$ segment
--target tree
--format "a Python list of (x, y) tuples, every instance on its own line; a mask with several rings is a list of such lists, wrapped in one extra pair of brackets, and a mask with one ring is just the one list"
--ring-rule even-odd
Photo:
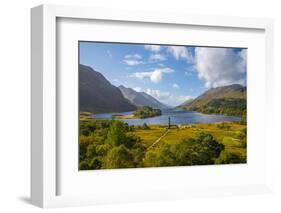
[(164, 144), (154, 150), (149, 150), (146, 154), (144, 160), (144, 166), (172, 166), (195, 165), (201, 165), (214, 164), (215, 159), (219, 156), (221, 152), (224, 148), (224, 145), (216, 141), (211, 134), (202, 132), (198, 134), (193, 138), (185, 139), (176, 144)]
[(247, 114), (246, 109), (242, 114), (240, 123), (243, 125), (246, 125), (247, 123)]
[(143, 159), (145, 155), (146, 151), (146, 147), (144, 147), (141, 143), (137, 143), (131, 148), (133, 149), (130, 149), (131, 154), (132, 154), (135, 167), (143, 167)]
[(219, 156), (222, 150), (224, 150), (224, 145), (216, 141), (212, 135), (208, 133), (203, 132), (199, 132), (195, 137), (194, 140), (189, 141), (193, 144), (193, 152), (196, 153), (192, 158), (192, 161), (193, 165), (197, 165), (214, 164), (214, 160)]
[(145, 157), (143, 160), (143, 166), (146, 167), (157, 167), (161, 166), (158, 162), (158, 155), (154, 150), (150, 150), (146, 152)]
[(124, 124), (122, 122), (118, 121), (115, 120), (114, 122), (113, 120), (110, 126), (109, 130), (107, 134), (107, 137), (105, 142), (113, 147), (121, 145), (126, 143), (126, 132)]
[(135, 117), (144, 118), (152, 117), (161, 115), (162, 113), (160, 109), (154, 109), (151, 107), (147, 106), (144, 106), (140, 107), (133, 113)]
[(107, 154), (104, 159), (102, 167), (104, 169), (125, 168), (130, 168), (134, 167), (134, 163), (132, 154), (130, 152), (124, 145), (120, 145), (120, 146), (112, 148)]
[(195, 153), (194, 152), (190, 143), (191, 138), (190, 140), (184, 140), (180, 142), (182, 143), (175, 144), (172, 148), (172, 152), (174, 153), (175, 157), (176, 160), (178, 165), (192, 165), (193, 163), (193, 161), (192, 160)]
[(215, 164), (233, 164), (242, 163), (246, 163), (246, 159), (241, 157), (241, 156), (235, 153), (226, 151), (227, 150), (225, 150), (221, 152), (219, 158), (218, 157), (215, 161)]
[(175, 158), (175, 153), (172, 151), (171, 146), (170, 144), (165, 144), (161, 147), (158, 157), (158, 162), (160, 166), (175, 166), (177, 165), (176, 156)]
[(145, 130), (149, 130), (150, 128), (145, 122), (142, 126), (142, 129)]
[(95, 141), (93, 140), (95, 140), (93, 136), (86, 136), (82, 135), (80, 136), (79, 151), (79, 157), (80, 161), (82, 161), (86, 159), (87, 147)]
[(79, 149), (80, 153), (80, 161), (79, 168), (82, 170), (96, 169), (107, 168), (116, 168), (139, 167), (142, 165), (142, 160), (144, 156), (146, 149), (140, 142), (140, 138), (132, 133), (129, 125), (120, 121), (97, 121), (93, 122), (91, 121), (87, 121), (80, 126), (80, 130), (85, 130), (89, 131), (88, 136), (80, 135), (80, 145)]
[(79, 168), (81, 170), (89, 170), (90, 168), (87, 161), (80, 161)]
[(246, 148), (247, 148), (247, 128), (242, 129), (239, 133), (238, 136), (239, 140), (240, 138), (241, 143), (241, 147)]
[(100, 169), (102, 166), (102, 161), (101, 157), (97, 156), (96, 156), (92, 158), (91, 158), (88, 163), (90, 169)]

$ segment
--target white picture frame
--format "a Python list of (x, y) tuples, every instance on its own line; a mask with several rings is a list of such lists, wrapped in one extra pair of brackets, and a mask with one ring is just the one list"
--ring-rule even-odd
[[(264, 79), (265, 87), (262, 91), (265, 95), (268, 109), (268, 113), (265, 118), (266, 130), (264, 134), (265, 141), (262, 147), (267, 148), (270, 146), (270, 109), (272, 109), (273, 101), (270, 92), (274, 86), (272, 85), (273, 79), (273, 21), (269, 19), (264, 19), (232, 17), (225, 17), (164, 13), (157, 13), (142, 11), (129, 11), (95, 8), (90, 8), (67, 6), (42, 5), (31, 9), (31, 44), (32, 101), (31, 105), (32, 109), (31, 127), (32, 131), (31, 152), (31, 200), (33, 204), (44, 208), (83, 205), (88, 205), (104, 203), (129, 202), (136, 202), (146, 200), (160, 200), (204, 196), (263, 193), (271, 191), (271, 167), (269, 158), (270, 154), (264, 155), (265, 167), (258, 172), (264, 172), (265, 177), (257, 184), (243, 184), (225, 185), (205, 187), (200, 187), (200, 183), (194, 183), (194, 188), (184, 188), (180, 189), (172, 186), (162, 190), (153, 189), (153, 192), (138, 194), (133, 194), (120, 191), (111, 193), (115, 195), (110, 196), (109, 190), (101, 196), (81, 195), (58, 195), (58, 176), (60, 168), (57, 161), (59, 158), (57, 148), (57, 106), (58, 108), (57, 91), (58, 86), (57, 75), (57, 22), (59, 18), (70, 19), (112, 21), (141, 23), (150, 23), (171, 26), (195, 26), (217, 28), (223, 28), (229, 30), (250, 29), (263, 31), (265, 44), (264, 73), (266, 78)], [(118, 193), (123, 193), (121, 197)], [(170, 173), (174, 171), (169, 170)]]

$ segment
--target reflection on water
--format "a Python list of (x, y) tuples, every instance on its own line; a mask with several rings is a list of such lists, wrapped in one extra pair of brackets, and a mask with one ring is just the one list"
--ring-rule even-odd
[[(229, 116), (213, 114), (204, 114), (196, 112), (190, 111), (186, 111), (178, 109), (165, 109), (167, 110), (162, 110), (162, 115), (160, 116), (150, 118), (140, 119), (116, 119), (115, 117), (115, 120), (121, 120), (129, 124), (130, 125), (141, 125), (145, 123), (148, 124), (166, 124), (169, 122), (168, 121), (169, 116), (171, 120), (171, 124), (184, 124), (195, 123), (193, 124), (202, 123), (212, 123), (226, 121), (240, 121), (240, 117), (233, 116)], [(124, 112), (120, 113), (112, 113), (96, 114), (94, 115), (94, 119), (112, 119), (112, 115), (115, 114), (130, 115), (134, 112)]]

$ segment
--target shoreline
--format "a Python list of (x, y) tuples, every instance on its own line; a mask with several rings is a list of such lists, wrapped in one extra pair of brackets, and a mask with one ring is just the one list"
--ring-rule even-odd
[[(169, 116), (169, 114), (165, 115), (165, 113), (160, 116), (155, 116), (144, 118), (140, 118), (139, 116), (135, 116), (132, 112), (125, 112), (121, 114), (117, 113), (104, 113), (96, 114), (91, 114), (91, 116), (87, 115), (88, 116), (81, 116), (80, 114), (80, 121), (101, 120), (114, 120), (114, 119), (122, 121), (129, 124), (130, 125), (142, 125), (145, 123), (148, 125), (164, 125), (168, 124), (166, 122), (162, 122), (163, 118), (160, 117), (162, 116), (171, 117), (171, 124), (179, 126), (181, 125), (200, 124), (206, 124), (227, 123), (238, 123), (242, 121), (242, 118), (239, 116), (231, 116), (219, 114), (208, 114), (202, 113), (195, 111), (189, 111), (189, 112), (197, 114), (197, 113), (208, 116), (224, 116), (227, 118), (220, 117), (208, 120), (200, 119), (191, 120), (187, 119), (187, 120), (183, 119), (181, 123), (176, 120), (173, 119), (173, 115)], [(159, 118), (159, 122), (157, 124), (157, 122)], [(186, 112), (185, 109), (184, 112)]]
[(158, 117), (162, 115), (160, 115), (154, 116), (142, 118), (138, 116), (132, 115), (134, 114), (129, 115), (115, 114), (111, 116), (113, 117), (111, 118), (116, 119), (114, 118), (121, 119), (144, 119)]

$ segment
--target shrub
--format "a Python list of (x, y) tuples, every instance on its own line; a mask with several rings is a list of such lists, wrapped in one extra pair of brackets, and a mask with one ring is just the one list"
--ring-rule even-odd
[(241, 147), (246, 148), (247, 148), (247, 128), (245, 128), (240, 132), (239, 137), (239, 138), (241, 142)]
[(89, 170), (90, 168), (87, 162), (88, 161), (80, 161), (79, 168), (81, 170)]
[(224, 122), (217, 124), (217, 127), (220, 129), (226, 130), (230, 130), (231, 126), (230, 128), (230, 125)]
[(145, 122), (142, 126), (142, 129), (145, 130), (149, 130), (150, 128)]
[(144, 161), (144, 166), (173, 166), (194, 165), (199, 165), (214, 164), (215, 159), (219, 156), (221, 152), (224, 148), (224, 145), (216, 141), (211, 134), (202, 132), (197, 134), (194, 138), (185, 139), (176, 144), (165, 144), (157, 149), (148, 151), (145, 156)]
[(122, 146), (115, 147), (111, 149), (105, 157), (104, 160), (104, 164), (103, 162), (102, 168), (106, 169), (123, 168), (130, 168), (134, 167), (133, 158), (132, 154), (129, 151), (124, 145), (120, 145)]
[(90, 131), (88, 136), (84, 135), (80, 135), (80, 157), (79, 155), (80, 162), (79, 166), (81, 170), (93, 169), (110, 168), (117, 168), (138, 167), (142, 164), (142, 160), (144, 156), (145, 150), (146, 150), (140, 142), (140, 138), (131, 133), (130, 134), (131, 129), (129, 125), (120, 121), (115, 120), (111, 121), (95, 121), (84, 122), (80, 129), (86, 129)]
[(115, 121), (117, 120), (111, 122), (113, 123), (110, 126), (105, 143), (106, 143), (113, 147), (118, 146), (125, 143), (126, 139), (126, 131), (124, 123), (120, 121)]
[(225, 151), (222, 151), (219, 157), (215, 160), (215, 164), (232, 164), (245, 163), (247, 159), (243, 158), (237, 154), (232, 152), (230, 152), (223, 150)]
[(133, 113), (135, 117), (144, 118), (159, 116), (162, 114), (161, 110), (159, 109), (154, 109), (151, 107), (147, 106), (144, 106), (140, 107)]

